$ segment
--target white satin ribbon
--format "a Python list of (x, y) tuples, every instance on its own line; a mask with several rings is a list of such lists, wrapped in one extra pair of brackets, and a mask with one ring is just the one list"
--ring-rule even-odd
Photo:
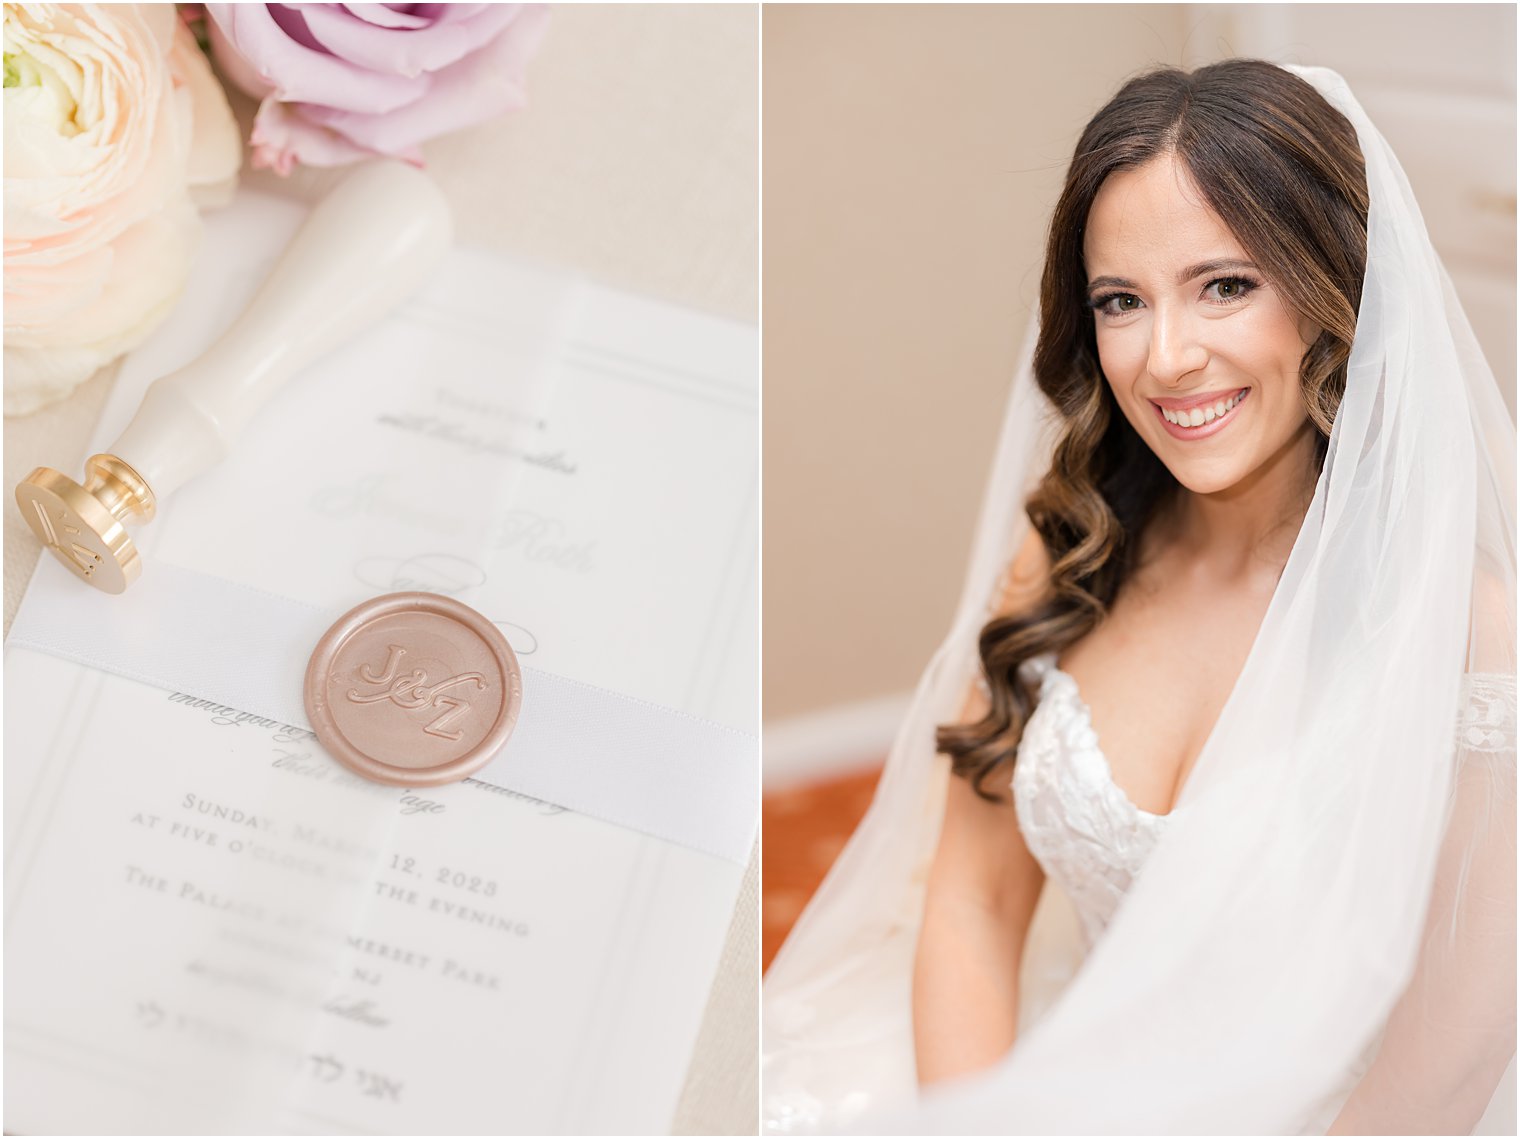
[[(667, 708), (524, 666), (524, 699), (516, 728), (503, 750), (473, 777), (486, 783), (746, 865), (754, 837), (758, 812), (757, 737)], [(346, 609), (324, 610), (159, 560), (125, 595), (111, 596), (83, 586), (50, 558), (43, 558), (13, 625), (7, 643), (46, 652), (170, 691), (183, 693), (292, 726), (307, 728), (302, 685), (308, 658), (320, 637)]]

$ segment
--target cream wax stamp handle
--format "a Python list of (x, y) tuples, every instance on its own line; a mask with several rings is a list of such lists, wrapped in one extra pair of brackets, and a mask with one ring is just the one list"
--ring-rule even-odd
[(382, 317), (429, 277), (452, 242), (450, 214), (444, 198), (427, 174), (396, 161), (378, 161), (358, 167), (316, 205), (247, 309), (208, 351), (186, 367), (156, 381), (147, 391), (143, 404), (110, 453), (132, 467), (160, 499), (219, 461), (250, 417), (288, 378)]
[(49, 468), (38, 468), (15, 489), (19, 509), (40, 540), (79, 578), (107, 592), (120, 593), (140, 574), (140, 557), (124, 526), (128, 520), (149, 521), (159, 500), (219, 461), (250, 417), (288, 378), (381, 317), (425, 281), (448, 251), (453, 231), (443, 195), (424, 173), (388, 159), (356, 167), (316, 205), (243, 315), (199, 359), (151, 384), (135, 417), (111, 449), (88, 460), (85, 485)]

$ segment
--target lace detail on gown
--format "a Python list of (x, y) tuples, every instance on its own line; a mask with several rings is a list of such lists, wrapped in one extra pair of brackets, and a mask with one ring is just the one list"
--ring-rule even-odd
[(1055, 667), (1055, 654), (1047, 654), (1024, 663), (1025, 677), (1040, 682), (1038, 702), (1024, 729), (1014, 765), (1013, 786), (1017, 819), (1027, 846), (1047, 874), (1069, 896), (1079, 917), (1087, 948), (1105, 928), (1166, 825), (1167, 818), (1137, 808), (1115, 783), (1074, 678)]
[[(1170, 818), (1139, 809), (1115, 783), (1074, 678), (1055, 666), (1056, 654), (1044, 654), (1021, 665), (1026, 677), (1039, 683), (1039, 700), (1025, 727), (1017, 754), (1012, 783), (1017, 817), (1026, 844), (1049, 878), (1069, 896), (1081, 922), (1087, 949), (1104, 930)], [(1457, 745), (1467, 753), (1514, 753), (1517, 744), (1516, 683), (1514, 675), (1466, 673), (1457, 726)]]
[(1459, 714), (1458, 731), (1458, 746), (1470, 752), (1495, 753), (1515, 752), (1517, 736), (1516, 676), (1488, 673), (1474, 673), (1465, 675), (1463, 698)]

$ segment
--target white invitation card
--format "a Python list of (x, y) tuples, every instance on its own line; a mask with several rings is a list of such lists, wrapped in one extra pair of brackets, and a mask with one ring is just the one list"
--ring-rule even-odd
[[(702, 810), (678, 785), (644, 790), (677, 823), (659, 835), (522, 794), (491, 770), (458, 785), (408, 792), (366, 784), (332, 763), (288, 701), (268, 698), (250, 670), (248, 706), (196, 691), (196, 659), (234, 677), (243, 646), (213, 626), (152, 647), (154, 658), (181, 662), (174, 685), (132, 671), (130, 650), (100, 668), (87, 635), (60, 646), (48, 631), (85, 586), (44, 556), (5, 651), (6, 1128), (15, 1132), (280, 1129), (291, 1133), (662, 1133), (668, 1130), (758, 820), (758, 755), (715, 776), (753, 807), (718, 847), (681, 832), (680, 819)], [(333, 616), (377, 593), (417, 589), (452, 595), (498, 623), (526, 667), (638, 702), (652, 716), (693, 716), (753, 735), (757, 729), (758, 371), (756, 330), (473, 251), (455, 251), (441, 273), (390, 319), (294, 379), (258, 414), (223, 463), (161, 504), (158, 519), (134, 530), (148, 580), (195, 580), (231, 605), (252, 591), (294, 611)], [(130, 419), (148, 383), (197, 355), (236, 315), (304, 214), (293, 204), (250, 193), (208, 220), (207, 243), (181, 309), (124, 367), (94, 441), (104, 450)], [(586, 778), (618, 757), (612, 747), (584, 757)], [(137, 585), (110, 602), (130, 607)]]

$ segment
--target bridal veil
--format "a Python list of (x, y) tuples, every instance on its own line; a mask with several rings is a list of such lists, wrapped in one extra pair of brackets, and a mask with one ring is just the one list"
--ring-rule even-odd
[(918, 1096), (910, 1016), (912, 966), (928, 868), (936, 845), (949, 764), (934, 748), (935, 725), (953, 720), (977, 669), (976, 639), (1029, 525), (1022, 504), (1048, 461), (1052, 411), (1033, 381), (1028, 352), (1015, 380), (961, 598), (950, 633), (924, 673), (868, 814), (772, 966), (764, 993), (763, 1109), (769, 1133), (850, 1128), (911, 1133), (1314, 1133), (1331, 1125), (1369, 1133), (1468, 1131), (1487, 1106), (1515, 1048), (1515, 430), (1396, 159), (1338, 74), (1293, 67), (1354, 124), (1366, 164), (1370, 198), (1367, 270), (1345, 390), (1312, 502), (1246, 664), (1155, 850), (1108, 928), (1052, 1005), (992, 1070)]

